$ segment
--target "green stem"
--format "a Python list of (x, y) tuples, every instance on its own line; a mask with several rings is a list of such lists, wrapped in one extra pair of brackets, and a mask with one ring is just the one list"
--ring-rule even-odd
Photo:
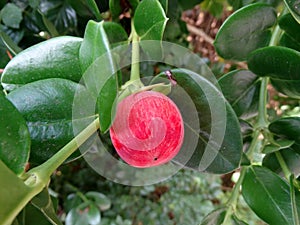
[(267, 87), (269, 82), (269, 78), (268, 77), (264, 77), (263, 79), (262, 77), (261, 83), (259, 96), (258, 115), (258, 120), (257, 125), (256, 127), (261, 130), (262, 130), (268, 127), (269, 121), (268, 123), (267, 112), (267, 106), (266, 108), (268, 95)]
[[(34, 168), (26, 173), (28, 174), (26, 175), (31, 176), (24, 182), (30, 185), (35, 185), (36, 181), (37, 180), (44, 183), (44, 184), (48, 183), (49, 180), (51, 175), (69, 156), (78, 149), (79, 146), (83, 144), (86, 140), (98, 130), (100, 126), (98, 117), (96, 120), (95, 120), (81, 132), (73, 139), (59, 151), (57, 153), (44, 163), (39, 166)], [(29, 178), (31, 177), (32, 179)]]
[(83, 193), (79, 191), (79, 189), (72, 185), (73, 184), (67, 183), (67, 187), (71, 189), (72, 191), (76, 192), (77, 195), (85, 202), (89, 202), (89, 200)]
[(140, 79), (140, 70), (139, 61), (140, 57), (139, 52), (140, 51), (139, 46), (139, 37), (136, 32), (134, 27), (133, 20), (132, 21), (131, 29), (132, 45), (132, 57), (131, 68), (130, 81), (134, 81)]
[(246, 168), (244, 167), (241, 168), (241, 169), (239, 178), (233, 189), (232, 193), (227, 203), (228, 209), (226, 212), (224, 219), (223, 224), (231, 224), (231, 215), (232, 215), (235, 210), (236, 212), (236, 207), (238, 200), (240, 192), (240, 189), (246, 172)]
[(278, 161), (280, 165), (287, 180), (289, 180), (292, 173), (291, 172), (286, 163), (284, 159), (279, 151), (276, 151), (275, 154)]

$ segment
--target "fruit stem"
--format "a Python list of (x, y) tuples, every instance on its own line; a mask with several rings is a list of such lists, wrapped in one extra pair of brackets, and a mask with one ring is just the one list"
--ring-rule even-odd
[(45, 183), (46, 185), (50, 179), (51, 174), (73, 153), (77, 150), (79, 146), (83, 144), (86, 140), (98, 130), (100, 126), (99, 120), (98, 118), (95, 120), (67, 144), (64, 147), (48, 160), (44, 163), (30, 170), (26, 173), (28, 179), (24, 182), (30, 184), (30, 186), (34, 186), (36, 184), (33, 182), (28, 182), (29, 179), (30, 181), (30, 177), (34, 177), (41, 182)]
[(131, 29), (132, 45), (132, 55), (131, 68), (130, 81), (135, 81), (139, 79), (140, 79), (140, 75), (139, 58), (140, 58), (139, 51), (140, 51), (139, 46), (139, 37), (136, 32), (135, 29), (134, 24), (132, 19), (131, 25)]

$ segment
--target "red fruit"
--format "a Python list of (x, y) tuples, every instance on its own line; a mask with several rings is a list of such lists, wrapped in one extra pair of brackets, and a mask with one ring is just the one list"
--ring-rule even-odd
[(171, 160), (179, 151), (183, 142), (184, 132), (184, 124), (179, 110), (173, 101), (166, 96), (158, 92), (150, 91), (144, 91), (129, 96), (122, 100), (118, 105), (115, 120), (110, 130), (111, 140), (117, 152), (121, 158), (131, 166), (143, 168), (161, 165)]

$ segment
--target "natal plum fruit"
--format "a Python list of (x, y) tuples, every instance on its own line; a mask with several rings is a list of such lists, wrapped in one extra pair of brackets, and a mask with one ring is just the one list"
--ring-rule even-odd
[(172, 100), (166, 96), (158, 92), (150, 91), (143, 91), (131, 95), (122, 100), (118, 105), (116, 115), (116, 117), (110, 130), (111, 140), (117, 152), (122, 159), (130, 165), (136, 167), (143, 168), (161, 165), (171, 160), (179, 151), (183, 142), (184, 134), (184, 126), (182, 117), (180, 111)]

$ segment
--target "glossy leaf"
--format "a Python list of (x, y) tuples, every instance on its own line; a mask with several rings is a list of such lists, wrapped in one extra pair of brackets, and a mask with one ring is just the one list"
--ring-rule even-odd
[[(291, 172), (295, 174), (295, 176), (299, 176), (300, 174), (300, 169), (299, 171), (300, 165), (300, 153), (294, 149), (293, 148), (289, 148), (281, 150), (280, 149), (280, 153)], [(263, 160), (263, 166), (267, 167), (268, 168), (274, 172), (283, 176), (283, 172), (281, 167), (279, 163), (275, 154), (273, 153), (266, 155)]]
[(287, 4), (286, 5), (293, 16), (298, 22), (299, 24), (300, 22), (300, 2), (297, 0), (285, 0), (283, 1)]
[[(23, 85), (35, 81), (48, 78), (63, 78), (72, 80), (78, 82), (81, 78), (82, 74), (80, 68), (78, 52), (82, 39), (75, 37), (58, 37), (43, 42), (28, 48), (17, 55), (9, 62), (5, 68), (1, 78), (2, 78), (1, 82), (8, 85)], [(11, 88), (7, 87), (5, 88), (9, 89)]]
[(141, 40), (162, 40), (164, 30), (166, 25), (167, 19), (163, 8), (158, 0), (143, 0), (138, 6), (135, 12), (134, 19), (134, 26), (137, 33), (140, 36)]
[(283, 93), (291, 97), (298, 98), (300, 97), (300, 53), (292, 49), (287, 48), (285, 47), (273, 46), (259, 49), (251, 53), (248, 58), (248, 65), (250, 70), (256, 74), (260, 76), (269, 76), (273, 85), (278, 91)]
[(238, 116), (244, 118), (248, 118), (256, 114), (258, 109), (258, 103), (259, 95), (260, 83), (257, 76), (250, 71), (246, 70), (237, 70), (228, 73), (221, 77), (218, 82), (220, 86), (225, 97), (231, 105)]
[[(277, 175), (268, 169), (263, 167), (257, 166), (247, 167), (247, 171), (242, 185), (242, 193), (245, 200), (254, 212), (262, 219), (269, 224), (276, 225), (280, 225), (284, 224), (288, 225), (292, 225), (294, 224), (290, 194), (290, 189), (289, 184)], [(296, 194), (296, 203), (299, 212), (300, 210), (300, 195), (298, 191)]]
[[(79, 95), (82, 94), (82, 101), (81, 103), (83, 111), (87, 109), (89, 100), (91, 98), (86, 92), (84, 87), (72, 81), (58, 78), (51, 79), (46, 79), (27, 84), (9, 93), (8, 98), (16, 107), (21, 113), (27, 122), (32, 142), (30, 157), (30, 162), (33, 164), (40, 164), (49, 158), (72, 139), (75, 135), (72, 126), (72, 112), (73, 100), (75, 92)], [(74, 153), (73, 158), (78, 155), (78, 153)], [(85, 118), (77, 118), (81, 120)]]
[[(192, 98), (192, 101), (196, 109), (192, 108), (188, 110), (188, 115), (183, 114), (184, 110), (181, 112), (186, 126), (185, 129), (185, 139), (183, 144), (182, 151), (173, 159), (180, 164), (182, 164), (181, 156), (182, 157), (192, 154), (188, 161), (184, 164), (186, 167), (201, 171), (203, 166), (207, 166), (204, 170), (208, 172), (217, 173), (226, 173), (238, 167), (241, 159), (242, 149), (242, 137), (238, 120), (233, 110), (227, 101), (223, 97), (221, 92), (210, 82), (201, 76), (191, 71), (181, 69), (171, 71), (176, 80), (178, 85), (185, 90), (188, 95)], [(191, 113), (196, 110), (199, 121), (200, 130), (198, 130), (196, 122)], [(197, 143), (194, 149), (191, 143), (195, 138)], [(222, 137), (216, 138), (224, 127)], [(211, 155), (215, 156), (213, 160), (209, 161)], [(189, 104), (187, 103), (183, 106), (187, 108)], [(220, 142), (219, 138), (223, 138), (223, 142)], [(213, 144), (208, 144), (209, 139)], [(214, 118), (220, 118), (216, 122)], [(177, 104), (179, 108), (183, 105)], [(218, 131), (213, 130), (219, 127)], [(207, 155), (210, 150), (210, 156)], [(205, 159), (205, 161), (203, 157), (209, 157)], [(212, 135), (215, 131), (217, 132), (213, 135)], [(162, 73), (160, 76), (164, 76)], [(211, 104), (215, 106), (214, 108)]]
[(280, 41), (279, 42), (280, 45), (286, 47), (291, 48), (295, 50), (300, 51), (300, 43), (295, 41), (291, 36), (286, 33), (284, 33), (281, 37)]
[(19, 7), (12, 3), (8, 3), (2, 8), (1, 13), (1, 17), (4, 24), (9, 27), (18, 29), (22, 20), (22, 11)]
[(110, 46), (109, 41), (104, 28), (104, 22), (97, 23), (92, 21), (90, 21), (87, 26), (83, 42), (80, 48), (80, 61), (82, 69), (85, 73), (84, 72), (83, 78), (84, 82), (88, 89), (97, 100), (97, 110), (99, 114), (100, 125), (100, 129), (103, 133), (108, 130), (111, 124), (112, 120), (112, 112), (114, 112), (115, 106), (114, 104), (117, 97), (118, 85), (117, 77), (115, 67), (115, 60), (110, 50)]
[(284, 117), (286, 118), (281, 118), (272, 122), (269, 126), (269, 130), (273, 133), (281, 137), (291, 139), (289, 140), (293, 140), (296, 142), (300, 144), (300, 117)]
[(100, 225), (101, 223), (101, 215), (99, 211), (94, 204), (90, 203), (89, 204), (85, 203), (83, 203), (77, 207), (72, 209), (67, 215), (65, 223), (67, 225)]
[(78, 206), (82, 203), (82, 199), (76, 194), (72, 193), (73, 194), (69, 194), (66, 199), (64, 203), (64, 208), (66, 212), (68, 212), (72, 209), (77, 207)]
[(45, 0), (41, 0), (41, 2), (39, 8), (43, 15), (52, 22), (60, 34), (63, 34), (70, 29), (76, 28), (77, 24), (77, 18), (75, 10), (70, 6), (67, 0), (55, 0), (49, 1)]
[(268, 45), (271, 36), (271, 32), (269, 29), (273, 26), (276, 21), (276, 13), (273, 7), (263, 4), (253, 4), (242, 8), (231, 15), (223, 24), (218, 32), (215, 40), (214, 45), (218, 54), (222, 57), (226, 59), (240, 60), (241, 61), (245, 60), (248, 54), (254, 50)]
[(19, 175), (23, 173), (25, 169), (29, 157), (30, 149), (30, 137), (26, 122), (20, 113), (9, 100), (8, 101), (1, 90), (0, 92), (0, 159), (15, 173)]

